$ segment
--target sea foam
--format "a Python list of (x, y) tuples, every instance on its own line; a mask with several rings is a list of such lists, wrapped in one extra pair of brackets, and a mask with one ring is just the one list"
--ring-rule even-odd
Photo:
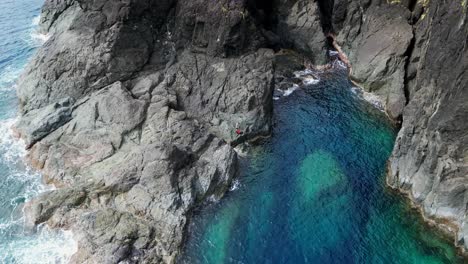
[(38, 30), (38, 26), (40, 22), (40, 16), (36, 16), (32, 21), (33, 28), (32, 29), (30, 33), (30, 37), (33, 42), (31, 43), (33, 47), (34, 46), (37, 47), (42, 45), (49, 40), (50, 36), (50, 34), (44, 34), (39, 32)]
[(71, 257), (77, 250), (77, 244), (73, 241), (72, 234), (70, 231), (57, 232), (56, 230), (52, 230), (46, 226), (44, 224), (38, 228), (38, 232), (34, 236), (34, 240), (27, 236), (20, 240), (15, 240), (15, 242), (8, 245), (4, 248), (0, 248), (5, 253), (0, 253), (0, 262), (5, 263), (15, 263), (30, 264), (43, 263), (45, 264), (68, 263)]
[[(39, 226), (36, 234), (28, 234), (27, 231), (21, 231), (25, 234), (16, 234), (15, 239), (6, 244), (0, 244), (0, 263), (66, 263), (77, 249), (77, 244), (73, 239), (70, 231), (56, 230), (52, 230), (46, 226)], [(24, 186), (24, 190), (11, 199), (10, 203), (16, 207), (21, 207), (26, 202), (36, 197), (43, 192), (51, 190), (49, 186), (42, 184), (40, 174), (25, 164), (24, 160), (27, 153), (25, 149), (25, 145), (23, 141), (15, 137), (11, 128), (18, 121), (14, 118), (4, 120), (0, 120), (0, 165), (6, 166), (8, 173), (7, 180), (20, 183)], [(6, 234), (17, 233), (17, 230), (22, 230), (25, 224), (24, 212), (18, 217), (13, 211), (11, 217), (5, 222), (0, 222), (0, 234)]]

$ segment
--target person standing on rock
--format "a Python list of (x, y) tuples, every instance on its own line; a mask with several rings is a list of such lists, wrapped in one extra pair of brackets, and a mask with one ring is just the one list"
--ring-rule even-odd
[(241, 129), (239, 127), (239, 123), (236, 123), (236, 128), (235, 132), (237, 136), (241, 136), (243, 133)]

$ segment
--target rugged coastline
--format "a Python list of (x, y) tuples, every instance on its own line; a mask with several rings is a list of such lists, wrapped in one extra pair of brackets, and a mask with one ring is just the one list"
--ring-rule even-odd
[[(43, 172), (47, 182), (59, 187), (28, 204), (28, 216), (31, 226), (46, 222), (52, 227), (72, 229), (79, 243), (79, 250), (71, 261), (76, 263), (91, 262), (173, 262), (183, 241), (182, 235), (192, 209), (212, 195), (222, 196), (236, 175), (237, 155), (232, 147), (244, 141), (270, 133), (273, 89), (290, 72), (281, 72), (281, 58), (276, 51), (289, 48), (315, 65), (327, 63), (328, 34), (332, 34), (349, 59), (352, 79), (381, 98), (390, 117), (403, 123), (389, 165), (388, 184), (408, 194), (428, 219), (445, 219), (437, 226), (446, 226), (456, 238), (456, 244), (465, 248), (466, 182), (467, 166), (466, 155), (467, 79), (467, 7), (462, 2), (438, 3), (422, 1), (388, 3), (384, 1), (215, 1), (211, 2), (200, 0), (183, 3), (175, 0), (157, 1), (57, 1), (47, 0), (42, 11), (41, 28), (50, 38), (31, 62), (19, 82), (18, 94), (21, 107), (21, 117), (15, 128), (30, 148), (29, 158), (34, 167)], [(301, 67), (299, 60), (290, 59), (291, 70)], [(239, 126), (244, 134), (238, 138), (234, 132)], [(449, 71), (445, 66), (450, 63), (454, 65)]]

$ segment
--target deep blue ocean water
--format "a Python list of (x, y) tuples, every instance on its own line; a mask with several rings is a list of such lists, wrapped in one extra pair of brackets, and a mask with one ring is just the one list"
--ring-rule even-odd
[(17, 101), (15, 89), (15, 83), (25, 65), (37, 48), (41, 45), (44, 38), (35, 32), (43, 0), (0, 0), (0, 263), (64, 263), (73, 252), (76, 246), (69, 233), (49, 230), (42, 226), (37, 231), (25, 229), (22, 209), (25, 202), (49, 188), (41, 184), (41, 176), (26, 166), (24, 162), (24, 145), (13, 137), (10, 127), (14, 124), (17, 111)]
[(365, 101), (361, 100), (342, 69), (332, 73), (322, 73), (318, 84), (302, 87), (289, 96), (275, 101), (275, 118), (273, 136), (260, 146), (254, 148), (245, 160), (237, 190), (231, 192), (219, 202), (212, 203), (196, 212), (189, 233), (188, 243), (180, 263), (186, 263), (418, 263), (453, 263), (462, 262), (450, 242), (441, 238), (423, 224), (418, 214), (411, 210), (403, 198), (385, 187), (385, 167), (394, 143), (396, 132), (383, 114)]

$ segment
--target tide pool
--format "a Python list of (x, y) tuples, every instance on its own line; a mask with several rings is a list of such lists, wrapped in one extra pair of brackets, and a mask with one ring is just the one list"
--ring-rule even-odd
[(385, 185), (385, 167), (393, 147), (396, 132), (384, 115), (359, 97), (353, 90), (344, 70), (337, 70), (331, 73), (321, 73), (321, 82), (295, 90), (293, 94), (275, 101), (275, 113), (273, 135), (261, 145), (254, 147), (243, 162), (239, 188), (229, 193), (221, 201), (207, 205), (195, 212), (189, 231), (189, 238), (179, 263), (389, 263), (462, 263), (450, 242), (443, 239), (421, 222), (420, 217), (411, 210), (404, 199), (387, 189)]

